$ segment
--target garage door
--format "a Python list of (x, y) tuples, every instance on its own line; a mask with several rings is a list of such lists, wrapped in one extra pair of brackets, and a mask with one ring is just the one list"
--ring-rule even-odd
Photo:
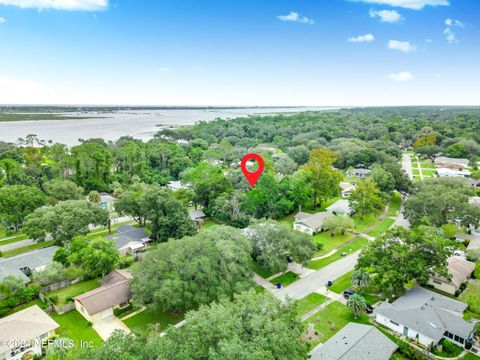
[(113, 308), (108, 308), (110, 309), (107, 309), (103, 311), (102, 312), (101, 318), (103, 319), (108, 317), (113, 316)]

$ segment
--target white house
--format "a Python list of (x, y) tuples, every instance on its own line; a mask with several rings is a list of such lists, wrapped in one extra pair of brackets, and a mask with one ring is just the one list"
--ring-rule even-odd
[(349, 197), (354, 190), (356, 189), (356, 185), (350, 182), (340, 182), (341, 194), (342, 198), (349, 198)]
[(436, 171), (439, 177), (456, 177), (469, 178), (471, 174), (469, 170), (464, 170), (445, 168), (440, 167), (436, 169)]
[(320, 212), (313, 214), (306, 213), (302, 212), (298, 212), (295, 216), (295, 220), (293, 224), (293, 229), (298, 231), (312, 235), (323, 230), (323, 223), (326, 218), (332, 217), (331, 213), (324, 212)]
[(352, 208), (350, 207), (349, 200), (345, 199), (340, 199), (335, 202), (326, 208), (327, 212), (334, 215), (349, 216), (354, 212)]
[(383, 302), (375, 308), (376, 322), (383, 325), (399, 334), (416, 341), (425, 346), (432, 346), (438, 344), (442, 338), (446, 338), (462, 347), (471, 347), (475, 327), (475, 323), (463, 320), (463, 313), (468, 306), (467, 304), (450, 298), (418, 286), (415, 286), (404, 295), (392, 303)]
[(174, 192), (180, 190), (186, 190), (190, 188), (192, 184), (188, 183), (184, 184), (180, 181), (169, 181), (166, 186), (167, 186), (167, 188)]
[(447, 293), (454, 295), (461, 285), (467, 281), (470, 277), (475, 268), (475, 263), (467, 260), (461, 256), (452, 256), (447, 259), (448, 265), (448, 271), (452, 279), (448, 279), (442, 276), (432, 276), (427, 283), (438, 289)]
[(116, 269), (102, 279), (101, 286), (78, 296), (74, 297), (75, 308), (83, 317), (94, 324), (104, 319), (114, 316), (113, 312), (114, 308), (121, 308), (127, 306), (131, 298), (129, 287), (129, 281), (132, 276), (129, 271)]
[(8, 316), (0, 319), (0, 360), (17, 360), (31, 358), (42, 355), (42, 344), (55, 335), (55, 330), (60, 326), (58, 324), (36, 305), (24, 309)]

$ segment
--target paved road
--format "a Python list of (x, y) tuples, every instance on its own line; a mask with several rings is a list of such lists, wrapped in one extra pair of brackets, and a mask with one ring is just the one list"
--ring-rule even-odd
[(412, 161), (410, 155), (404, 154), (402, 154), (402, 168), (406, 173), (410, 180), (413, 180), (412, 163)]
[(404, 208), (404, 200), (402, 200), (402, 203), (401, 208), (396, 217), (393, 226), (399, 226), (403, 227), (407, 229), (410, 229), (411, 226), (409, 222), (404, 216), (403, 212)]
[(0, 251), (3, 252), (4, 252), (31, 245), (35, 243), (36, 242), (30, 239), (26, 239), (28, 240), (23, 240), (16, 242), (0, 246)]
[(284, 288), (272, 291), (273, 295), (282, 300), (285, 300), (287, 296), (296, 299), (301, 299), (325, 285), (330, 280), (332, 281), (345, 274), (353, 270), (357, 262), (360, 251), (356, 252), (330, 264), (325, 267), (310, 274), (296, 281), (290, 285)]

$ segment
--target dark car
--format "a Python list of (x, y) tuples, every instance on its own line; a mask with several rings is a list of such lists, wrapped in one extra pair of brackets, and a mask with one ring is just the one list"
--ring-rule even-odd
[(354, 292), (353, 288), (349, 287), (351, 288), (349, 288), (345, 290), (344, 289), (343, 296), (345, 299), (349, 299), (350, 296), (354, 294)]
[(368, 314), (372, 314), (373, 312), (373, 307), (370, 305), (368, 303), (365, 309), (365, 313)]

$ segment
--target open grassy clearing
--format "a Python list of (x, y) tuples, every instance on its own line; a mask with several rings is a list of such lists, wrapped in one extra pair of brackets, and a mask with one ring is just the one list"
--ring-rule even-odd
[(284, 287), (288, 286), (289, 285), (299, 279), (298, 275), (290, 271), (287, 272), (270, 280), (271, 283), (277, 285), (275, 284), (280, 284)]
[(342, 258), (341, 254), (344, 252), (348, 255), (355, 252), (355, 251), (359, 250), (368, 244), (368, 240), (362, 237), (358, 237), (350, 243), (342, 247), (334, 254), (328, 257), (313, 261), (308, 263), (307, 267), (311, 269), (318, 270)]
[(146, 335), (153, 326), (156, 331), (164, 331), (169, 325), (173, 325), (183, 320), (184, 318), (184, 313), (175, 314), (158, 310), (153, 308), (149, 309), (147, 309), (123, 321), (132, 332), (137, 333), (141, 335)]
[(333, 285), (329, 287), (329, 290), (339, 294), (343, 293), (343, 291), (350, 287), (352, 285), (351, 281), (351, 277), (353, 273), (353, 271), (352, 271), (345, 274), (333, 281), (332, 280)]
[(328, 298), (320, 294), (316, 293), (312, 293), (297, 301), (297, 312), (299, 317), (303, 316), (304, 315), (318, 306), (325, 302)]
[(401, 207), (401, 195), (398, 193), (394, 193), (391, 198), (389, 205), (389, 208), (387, 214), (389, 216), (396, 216)]
[(395, 221), (394, 219), (388, 218), (384, 218), (382, 222), (378, 224), (375, 228), (368, 232), (367, 234), (374, 237), (377, 237), (381, 235), (391, 227)]
[(315, 234), (312, 238), (315, 243), (319, 243), (323, 244), (323, 248), (315, 253), (314, 257), (318, 257), (327, 254), (334, 249), (348, 241), (352, 239), (355, 235), (351, 233), (347, 232), (343, 235), (340, 234), (332, 236), (329, 232), (320, 232), (322, 233)]
[(362, 232), (374, 225), (378, 218), (378, 215), (374, 214), (368, 214), (362, 217), (357, 214), (352, 217), (356, 225), (355, 230)]

